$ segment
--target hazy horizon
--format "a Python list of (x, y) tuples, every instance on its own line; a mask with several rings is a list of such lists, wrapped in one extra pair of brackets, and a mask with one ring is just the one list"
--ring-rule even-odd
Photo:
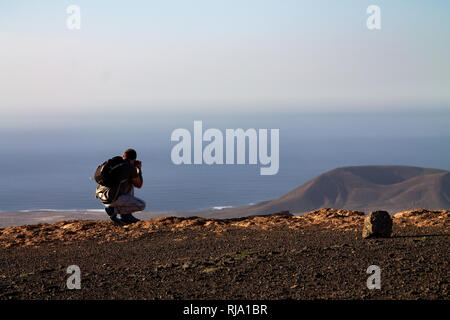
[[(210, 209), (214, 207), (246, 205), (279, 197), (318, 175), (337, 167), (360, 165), (405, 165), (450, 170), (450, 116), (434, 115), (342, 115), (275, 115), (271, 114), (237, 117), (232, 114), (198, 118), (193, 114), (183, 117), (171, 116), (137, 117), (133, 115), (117, 130), (120, 124), (116, 117), (111, 121), (94, 118), (82, 123), (76, 121), (66, 127), (64, 122), (57, 126), (1, 129), (0, 148), (5, 153), (0, 159), (2, 178), (0, 185), (0, 210), (5, 211), (48, 209), (101, 209), (102, 205), (93, 195), (96, 185), (92, 178), (95, 168), (106, 159), (119, 154), (129, 147), (134, 147), (143, 163), (144, 187), (135, 193), (147, 201), (147, 211), (189, 211)], [(185, 128), (192, 132), (194, 120), (202, 120), (204, 128), (215, 128), (222, 130), (229, 128), (278, 128), (280, 132), (280, 171), (274, 176), (260, 176), (259, 165), (174, 165), (171, 160), (170, 153), (174, 143), (170, 141), (172, 130), (179, 128)]]

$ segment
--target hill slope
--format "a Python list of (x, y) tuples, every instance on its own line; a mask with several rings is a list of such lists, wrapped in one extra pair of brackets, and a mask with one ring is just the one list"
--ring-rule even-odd
[(382, 210), (393, 212), (421, 208), (434, 209), (450, 209), (450, 171), (404, 166), (355, 166), (334, 169), (318, 176), (279, 198), (254, 205), (223, 210), (216, 213), (218, 217), (229, 217), (259, 214), (266, 214), (286, 210), (296, 213), (304, 213), (318, 208), (329, 207), (363, 211)]

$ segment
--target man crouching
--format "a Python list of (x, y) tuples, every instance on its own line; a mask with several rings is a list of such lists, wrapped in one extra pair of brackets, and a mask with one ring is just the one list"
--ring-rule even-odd
[(96, 189), (95, 196), (100, 199), (105, 206), (105, 211), (113, 222), (120, 224), (127, 224), (141, 221), (132, 215), (132, 213), (145, 210), (145, 202), (134, 196), (134, 187), (141, 188), (143, 184), (142, 169), (142, 165), (141, 161), (136, 160), (137, 154), (134, 149), (127, 149), (124, 153), (122, 157), (118, 156), (108, 160), (98, 167), (95, 176), (96, 180), (99, 184)]

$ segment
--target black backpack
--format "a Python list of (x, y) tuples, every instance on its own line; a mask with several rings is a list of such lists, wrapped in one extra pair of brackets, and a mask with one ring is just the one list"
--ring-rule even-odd
[(95, 181), (99, 184), (103, 186), (111, 188), (120, 184), (120, 176), (117, 176), (120, 170), (116, 170), (123, 166), (127, 162), (120, 156), (116, 156), (106, 161), (97, 167), (94, 177)]

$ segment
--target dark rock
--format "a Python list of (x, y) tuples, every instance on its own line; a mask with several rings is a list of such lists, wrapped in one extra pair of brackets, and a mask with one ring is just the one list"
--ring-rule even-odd
[(387, 211), (376, 211), (371, 213), (365, 218), (364, 225), (362, 235), (363, 238), (380, 237), (390, 237), (392, 232), (392, 219)]

